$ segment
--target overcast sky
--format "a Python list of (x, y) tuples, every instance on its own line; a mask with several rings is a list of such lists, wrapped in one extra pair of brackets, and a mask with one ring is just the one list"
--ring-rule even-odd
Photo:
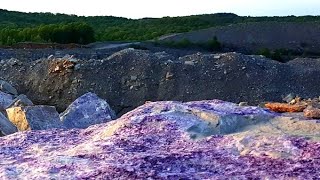
[(181, 16), (197, 14), (202, 14), (224, 12), (231, 12), (239, 15), (262, 16), (275, 16), (298, 15), (320, 15), (320, 0), (0, 0), (0, 8), (3, 9), (13, 10), (27, 12), (42, 12), (63, 13), (89, 16), (102, 15), (108, 15), (132, 18), (152, 17), (175, 16)]

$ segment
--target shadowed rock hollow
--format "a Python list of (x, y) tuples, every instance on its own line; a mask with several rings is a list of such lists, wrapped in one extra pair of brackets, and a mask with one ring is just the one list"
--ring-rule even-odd
[(263, 178), (268, 179), (310, 179), (319, 176), (319, 137), (320, 127), (317, 121), (300, 118), (298, 114), (278, 114), (256, 107), (241, 107), (235, 104), (217, 100), (184, 103), (178, 102), (152, 102), (139, 107), (116, 120), (106, 123), (92, 126), (87, 129), (55, 130), (21, 132), (0, 138), (0, 179), (17, 179), (27, 177), (31, 179), (89, 179), (179, 179), (224, 179), (228, 178), (245, 179)]

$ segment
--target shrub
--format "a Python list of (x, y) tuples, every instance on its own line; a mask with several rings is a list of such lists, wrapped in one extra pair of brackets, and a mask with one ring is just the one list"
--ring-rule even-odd
[(189, 40), (185, 38), (185, 39), (182, 40), (176, 43), (175, 42), (175, 47), (180, 48), (185, 48), (189, 47), (193, 45), (193, 43), (189, 41)]
[(258, 53), (260, 55), (262, 55), (268, 58), (271, 58), (271, 51), (267, 48), (263, 48), (259, 50)]
[(216, 51), (221, 50), (221, 43), (219, 42), (217, 37), (215, 35), (213, 38), (206, 43), (208, 49), (212, 51)]

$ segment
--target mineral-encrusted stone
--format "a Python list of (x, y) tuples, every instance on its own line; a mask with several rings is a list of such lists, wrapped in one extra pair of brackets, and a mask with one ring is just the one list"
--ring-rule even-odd
[(77, 99), (60, 115), (60, 118), (64, 125), (68, 128), (86, 128), (90, 126), (91, 125), (108, 122), (116, 117), (114, 112), (106, 101), (98, 97), (96, 94), (92, 93), (87, 93)]
[(0, 111), (0, 134), (7, 135), (17, 132), (17, 128), (4, 116)]
[(0, 91), (4, 92), (9, 94), (16, 95), (18, 94), (17, 90), (10, 84), (8, 82), (1, 80), (0, 81)]
[(17, 127), (19, 131), (32, 130), (42, 130), (56, 128), (62, 128), (63, 126), (59, 118), (59, 115), (54, 106), (28, 106), (26, 107), (15, 107), (7, 109), (7, 111), (8, 119)]
[[(124, 115), (117, 120), (91, 126), (86, 129), (80, 129), (36, 131), (19, 132), (12, 135), (0, 138), (0, 179), (300, 179), (317, 179), (320, 175), (320, 154), (319, 149), (320, 123), (310, 120), (305, 120), (289, 117), (260, 108), (248, 106), (242, 107), (236, 104), (215, 100), (183, 103), (179, 102), (149, 102)], [(245, 119), (253, 123), (243, 124), (242, 128), (231, 129), (222, 136), (218, 130), (213, 133), (206, 133), (215, 127), (218, 122), (228, 122), (231, 126)], [(233, 119), (224, 121), (222, 117), (240, 117)], [(195, 124), (199, 128), (194, 128), (190, 131)], [(198, 135), (195, 140), (194, 134)]]

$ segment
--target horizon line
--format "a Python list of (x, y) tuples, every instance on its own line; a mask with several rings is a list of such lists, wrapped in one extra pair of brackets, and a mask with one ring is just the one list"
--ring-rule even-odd
[(166, 17), (173, 18), (183, 17), (196, 16), (206, 15), (223, 14), (231, 14), (235, 15), (239, 17), (292, 17), (305, 17), (307, 16), (316, 17), (320, 16), (320, 15), (312, 15), (308, 14), (304, 15), (285, 15), (281, 16), (275, 15), (260, 16), (248, 15), (239, 15), (235, 13), (231, 12), (217, 12), (213, 13), (195, 14), (188, 15), (174, 16), (169, 16), (155, 17), (151, 17), (133, 18), (121, 16), (107, 15), (86, 15), (74, 14), (70, 14), (62, 12), (51, 12), (27, 11), (22, 11), (6, 9), (0, 8), (0, 11), (4, 11), (20, 13), (35, 14), (44, 14), (63, 15), (73, 16), (82, 17), (109, 17), (122, 18), (135, 20), (144, 19), (155, 19), (168, 18)]

